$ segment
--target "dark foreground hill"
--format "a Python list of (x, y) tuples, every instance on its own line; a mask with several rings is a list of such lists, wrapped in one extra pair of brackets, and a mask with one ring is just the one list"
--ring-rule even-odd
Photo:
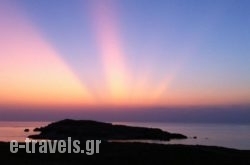
[(28, 136), (31, 138), (36, 139), (52, 139), (50, 140), (66, 139), (70, 136), (72, 139), (83, 140), (89, 139), (110, 140), (120, 140), (137, 139), (160, 140), (183, 139), (187, 138), (185, 135), (173, 133), (166, 132), (156, 128), (151, 128), (135, 127), (120, 125), (114, 125), (110, 123), (106, 123), (86, 120), (74, 120), (66, 119), (58, 122), (52, 123), (45, 127), (37, 128), (36, 131), (40, 131), (41, 134)]
[[(71, 153), (52, 153), (43, 154), (35, 153), (26, 153), (24, 149), (20, 149), (18, 153), (10, 153), (9, 143), (0, 143), (0, 154), (1, 164), (6, 165), (77, 165), (90, 164), (125, 165), (250, 165), (250, 151), (244, 151), (217, 147), (203, 146), (181, 145), (166, 145), (154, 144), (132, 143), (112, 143), (102, 142), (100, 146), (100, 150), (98, 154), (89, 155), (78, 153), (79, 154)], [(81, 148), (84, 148), (85, 143), (81, 143)]]

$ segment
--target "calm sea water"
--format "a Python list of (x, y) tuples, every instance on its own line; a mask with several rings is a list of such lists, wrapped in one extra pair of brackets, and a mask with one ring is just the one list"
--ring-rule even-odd
[[(145, 122), (146, 123), (140, 122), (116, 122), (113, 124), (123, 124), (133, 126), (140, 126), (154, 128), (159, 128), (165, 131), (176, 133), (180, 133), (184, 134), (190, 138), (183, 140), (172, 140), (168, 142), (158, 141), (144, 141), (150, 143), (173, 144), (194, 144), (205, 145), (220, 146), (239, 149), (245, 149), (250, 150), (250, 125), (230, 124), (201, 124), (193, 123), (195, 124), (173, 123), (167, 123)], [(37, 134), (32, 130), (37, 127), (45, 126), (51, 122), (0, 122), (0, 141), (9, 141), (11, 140), (24, 141), (27, 136), (31, 134)], [(23, 132), (26, 128), (30, 129), (30, 132)], [(196, 139), (192, 138), (195, 136), (198, 138)]]
[[(11, 122), (7, 121), (9, 122), (0, 122), (0, 141), (7, 141), (7, 142), (12, 140), (16, 140), (20, 142), (24, 141), (26, 137), (32, 134), (37, 134), (37, 132), (33, 132), (33, 128), (44, 126), (50, 123), (48, 122)], [(31, 131), (29, 132), (24, 132), (24, 129), (28, 129)]]

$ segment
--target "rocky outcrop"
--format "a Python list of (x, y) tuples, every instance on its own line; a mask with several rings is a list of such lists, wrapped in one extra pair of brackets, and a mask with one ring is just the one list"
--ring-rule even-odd
[(164, 140), (179, 139), (183, 139), (187, 138), (185, 135), (173, 133), (166, 132), (156, 128), (152, 128), (136, 127), (121, 125), (114, 125), (110, 123), (106, 123), (94, 121), (86, 120), (74, 120), (67, 119), (49, 124), (48, 126), (34, 129), (41, 132), (37, 135), (31, 135), (28, 137), (35, 139), (48, 139), (52, 140), (67, 139), (69, 136), (73, 139), (84, 140), (89, 139), (112, 140), (138, 140), (142, 139), (149, 140)]

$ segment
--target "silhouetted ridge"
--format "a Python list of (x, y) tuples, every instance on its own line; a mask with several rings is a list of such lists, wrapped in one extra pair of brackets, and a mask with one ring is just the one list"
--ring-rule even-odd
[(110, 123), (106, 123), (88, 120), (76, 120), (67, 119), (52, 123), (45, 127), (37, 128), (34, 130), (40, 131), (40, 135), (32, 135), (28, 137), (38, 139), (49, 139), (53, 140), (60, 139), (67, 139), (69, 136), (73, 139), (84, 140), (89, 139), (112, 140), (121, 140), (138, 139), (159, 140), (182, 139), (188, 138), (185, 135), (173, 133), (165, 132), (160, 129), (154, 128), (135, 127), (122, 125), (114, 125)]

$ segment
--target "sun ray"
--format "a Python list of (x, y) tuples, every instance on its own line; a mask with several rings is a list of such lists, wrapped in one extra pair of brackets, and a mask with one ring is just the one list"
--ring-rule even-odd
[(110, 102), (114, 104), (120, 103), (127, 99), (128, 95), (128, 90), (127, 85), (129, 81), (129, 77), (128, 71), (126, 67), (125, 57), (123, 53), (122, 47), (121, 40), (119, 36), (117, 19), (115, 18), (115, 14), (113, 6), (114, 4), (109, 1), (93, 1), (91, 14), (93, 17), (93, 27), (95, 31), (98, 45), (103, 63), (105, 72), (108, 91), (108, 94), (106, 102)]
[(1, 82), (0, 91), (0, 104), (11, 104), (34, 105), (83, 105), (92, 104), (93, 99), (87, 88), (78, 80), (68, 66), (64, 62), (59, 55), (48, 42), (46, 42), (33, 25), (22, 14), (14, 5), (10, 5), (6, 3), (0, 3), (0, 32), (1, 36), (0, 41), (0, 48), (1, 52), (0, 61), (0, 84)]

